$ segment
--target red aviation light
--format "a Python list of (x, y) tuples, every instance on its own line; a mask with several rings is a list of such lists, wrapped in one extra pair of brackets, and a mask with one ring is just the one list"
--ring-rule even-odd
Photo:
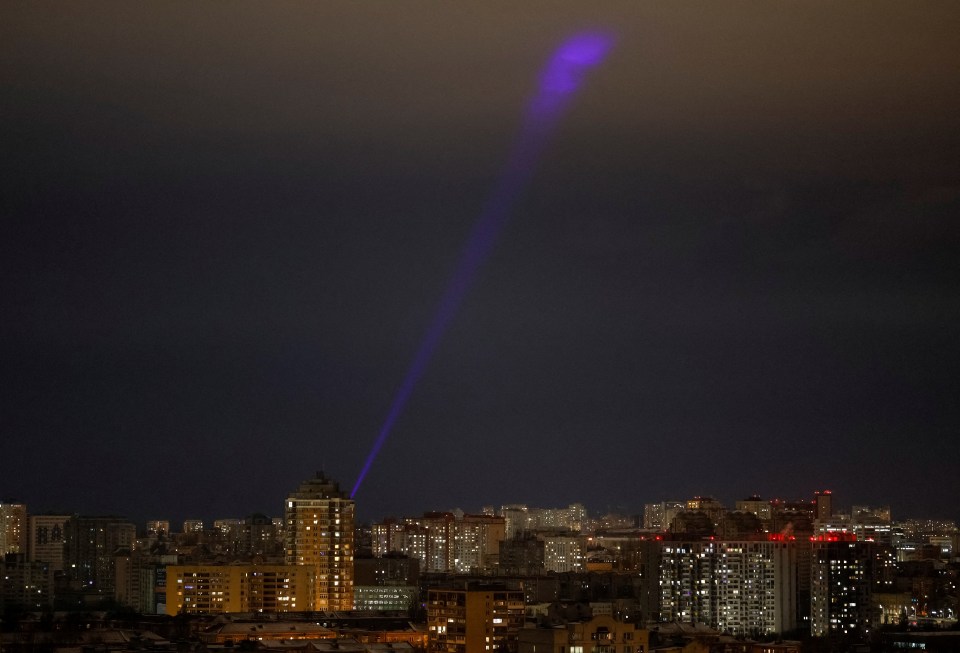
[(810, 541), (817, 542), (854, 542), (858, 540), (855, 533), (844, 531), (834, 532), (812, 536)]
[(782, 533), (768, 533), (767, 536), (768, 541), (775, 542), (782, 542), (795, 541), (796, 537), (793, 535), (789, 535)]

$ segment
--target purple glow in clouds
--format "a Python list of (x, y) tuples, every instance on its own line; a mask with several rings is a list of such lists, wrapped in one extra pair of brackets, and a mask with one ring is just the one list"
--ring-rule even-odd
[(530, 117), (536, 118), (561, 109), (563, 101), (578, 88), (585, 73), (591, 68), (600, 64), (612, 47), (613, 40), (609, 35), (601, 33), (583, 33), (574, 36), (563, 43), (554, 53), (541, 75), (540, 80), (539, 92), (530, 108)]
[(423, 374), (435, 350), (475, 277), (478, 269), (488, 257), (518, 195), (530, 178), (535, 164), (551, 130), (588, 70), (602, 63), (614, 42), (609, 34), (591, 32), (574, 35), (558, 47), (542, 72), (537, 93), (528, 107), (521, 132), (490, 196), (472, 229), (457, 266), (443, 295), (436, 313), (393, 401), (383, 424), (351, 492), (351, 498), (355, 496), (361, 484)]

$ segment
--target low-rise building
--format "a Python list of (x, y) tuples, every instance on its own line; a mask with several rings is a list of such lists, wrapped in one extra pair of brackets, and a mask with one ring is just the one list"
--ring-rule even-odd
[(308, 610), (314, 605), (315, 582), (313, 568), (300, 565), (277, 565), (234, 564), (230, 565), (171, 565), (166, 568), (166, 614), (208, 614), (254, 612), (272, 613), (293, 612)]
[(636, 624), (617, 620), (610, 615), (595, 615), (587, 620), (569, 623), (563, 626), (551, 627), (524, 628), (519, 632), (517, 653), (633, 653), (650, 651), (649, 632)]
[(479, 653), (485, 651), (515, 651), (518, 634), (524, 623), (524, 592), (518, 587), (512, 588), (503, 583), (490, 583), (469, 582), (442, 588), (429, 590), (427, 606), (428, 633), (430, 650), (451, 653)]

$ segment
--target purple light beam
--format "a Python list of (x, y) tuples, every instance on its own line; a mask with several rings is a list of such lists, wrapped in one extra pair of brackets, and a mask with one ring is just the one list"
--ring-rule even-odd
[(390, 409), (351, 492), (352, 499), (355, 495), (418, 383), (481, 265), (485, 262), (510, 214), (514, 201), (531, 177), (536, 163), (549, 135), (588, 71), (602, 62), (613, 45), (613, 39), (608, 33), (586, 32), (573, 35), (559, 46), (541, 73), (538, 91), (528, 106), (519, 136), (490, 196), (472, 229), (456, 268), (444, 292), (435, 315), (392, 403)]

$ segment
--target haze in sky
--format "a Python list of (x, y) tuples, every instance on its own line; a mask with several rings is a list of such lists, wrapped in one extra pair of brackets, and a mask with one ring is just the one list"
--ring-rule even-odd
[(892, 504), (895, 517), (933, 515), (957, 518), (957, 409), (960, 134), (957, 125), (960, 10), (955, 3), (641, 3), (309, 3), (200, 5), (190, 3), (4, 4), (0, 9), (0, 215), (0, 431), (3, 435), (0, 497), (43, 510), (125, 514), (138, 519), (278, 514), (285, 495), (320, 468), (347, 487), (358, 474), (522, 123), (544, 62), (560, 41), (579, 30), (611, 30), (617, 45), (589, 76), (545, 145), (538, 164), (357, 498), (361, 518), (517, 502), (639, 511), (643, 503), (707, 493), (729, 502), (748, 495), (809, 497), (815, 489), (832, 488), (839, 504)]

